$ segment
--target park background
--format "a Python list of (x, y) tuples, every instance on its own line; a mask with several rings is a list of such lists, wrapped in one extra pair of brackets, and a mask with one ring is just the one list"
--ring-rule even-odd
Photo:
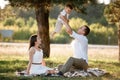
[[(104, 16), (104, 11), (105, 5), (101, 4), (102, 5), (89, 5), (89, 7), (87, 9), (87, 14), (81, 14), (74, 11), (73, 10), (70, 16), (70, 21), (69, 23), (71, 27), (75, 30), (77, 30), (80, 26), (84, 25), (88, 25), (90, 27), (91, 31), (92, 32), (88, 35), (89, 43), (90, 44), (95, 44), (116, 45), (118, 44), (117, 30), (117, 26), (116, 28), (115, 24), (108, 24)], [(27, 9), (22, 9), (14, 8), (10, 6), (6, 6), (5, 9), (1, 9), (1, 17), (0, 26), (0, 30), (7, 29), (13, 30), (14, 31), (13, 38), (13, 42), (28, 42), (30, 35), (35, 34), (36, 34), (37, 30), (37, 25), (34, 11), (33, 9), (25, 10)], [(55, 28), (55, 24), (57, 17), (59, 13), (63, 8), (63, 6), (59, 5), (60, 6), (54, 6), (50, 11), (49, 24), (50, 30), (50, 34)], [(55, 39), (50, 39), (51, 41), (51, 43), (70, 43), (72, 39), (69, 36), (66, 32), (64, 27), (63, 26), (61, 33), (56, 35), (54, 38)], [(8, 39), (4, 39), (3, 41), (8, 41)], [(0, 40), (2, 40), (1, 38)]]
[[(0, 9), (0, 30), (13, 30), (12, 42), (9, 38), (6, 38), (2, 39), (2, 35), (0, 33), (0, 80), (81, 80), (119, 80), (120, 78), (120, 69), (119, 67), (120, 65), (118, 61), (118, 45), (117, 47), (118, 41), (118, 36), (117, 32), (118, 28), (115, 24), (108, 24), (108, 23), (104, 15), (104, 10), (106, 6), (103, 4), (99, 4), (97, 5), (90, 5), (87, 9), (87, 14), (83, 14), (73, 11), (70, 16), (70, 24), (72, 28), (76, 31), (81, 25), (87, 25), (91, 28), (91, 33), (87, 36), (89, 41), (89, 48), (88, 52), (89, 62), (90, 67), (104, 69), (110, 73), (111, 74), (106, 75), (102, 77), (85, 77), (69, 78), (59, 77), (61, 78), (51, 77), (33, 77), (35, 78), (27, 77), (16, 77), (15, 75), (15, 71), (20, 71), (26, 69), (28, 62), (28, 53), (27, 55), (29, 43), (29, 38), (32, 34), (36, 34), (37, 30), (37, 23), (35, 18), (35, 14), (33, 9), (14, 8), (9, 5), (4, 8), (5, 9)], [(64, 26), (61, 32), (61, 33), (56, 35), (55, 37), (50, 39), (51, 43), (50, 48), (51, 46), (50, 58), (45, 58), (45, 60), (47, 64), (47, 66), (51, 67), (55, 67), (59, 64), (63, 64), (71, 55), (72, 57), (72, 50), (70, 44), (72, 40), (72, 39), (65, 31), (65, 30)], [(54, 30), (57, 17), (59, 13), (64, 7), (61, 5), (54, 5), (54, 7), (50, 9), (49, 23), (50, 33)]]

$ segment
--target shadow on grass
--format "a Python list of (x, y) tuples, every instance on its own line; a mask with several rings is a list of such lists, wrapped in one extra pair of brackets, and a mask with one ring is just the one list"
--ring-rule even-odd
[[(14, 60), (10, 61), (0, 61), (0, 73), (12, 72), (25, 70), (27, 67), (28, 61), (22, 60)], [(56, 67), (59, 63), (57, 63), (52, 61), (48, 61), (46, 62), (47, 66), (48, 66), (52, 68), (52, 67)]]
[(36, 77), (38, 76), (34, 77), (22, 77), (24, 76), (19, 77), (13, 76), (6, 76), (8, 77), (4, 76), (0, 76), (0, 80), (119, 80), (119, 78), (117, 78), (111, 75), (105, 75), (107, 76), (99, 77), (74, 77), (70, 78), (62, 77), (40, 77), (42, 76)]
[(102, 77), (107, 78), (107, 80), (120, 80), (120, 70), (119, 66), (120, 68), (120, 63), (118, 62), (110, 62), (102, 61), (98, 61), (90, 60), (90, 67), (104, 69), (105, 70), (110, 74), (108, 74)]
[(91, 60), (89, 61), (93, 63), (89, 65), (100, 65), (104, 64), (104, 66), (107, 65), (111, 65), (117, 67), (119, 67), (120, 65), (120, 63), (118, 62), (111, 62), (99, 61), (97, 61)]
[(30, 77), (22, 77), (12, 76), (0, 75), (0, 80), (32, 80), (32, 78)]
[(19, 71), (25, 69), (28, 62), (27, 61), (19, 60), (13, 60), (11, 61), (0, 61), (0, 73), (13, 72), (15, 72), (17, 69)]

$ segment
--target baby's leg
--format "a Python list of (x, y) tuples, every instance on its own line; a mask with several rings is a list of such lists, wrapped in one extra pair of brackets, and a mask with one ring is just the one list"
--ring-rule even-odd
[(50, 36), (51, 37), (53, 37), (56, 33), (57, 32), (53, 31)]
[(60, 32), (63, 25), (61, 21), (57, 21), (56, 23), (54, 32), (59, 33)]
[(60, 21), (57, 21), (55, 26), (55, 30), (51, 33), (50, 37), (53, 37), (55, 34), (60, 32), (63, 25)]

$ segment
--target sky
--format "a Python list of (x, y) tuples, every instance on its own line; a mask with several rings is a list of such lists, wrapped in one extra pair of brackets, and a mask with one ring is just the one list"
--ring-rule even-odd
[[(4, 0), (0, 0), (0, 8), (3, 9), (4, 9), (5, 5), (8, 4), (9, 4), (9, 2)], [(98, 0), (99, 3), (109, 4), (110, 2), (110, 0)]]
[(9, 3), (9, 2), (4, 0), (0, 0), (0, 8), (3, 9), (4, 9), (5, 5)]
[(103, 3), (107, 5), (108, 4), (109, 4), (111, 0), (98, 0), (99, 3)]

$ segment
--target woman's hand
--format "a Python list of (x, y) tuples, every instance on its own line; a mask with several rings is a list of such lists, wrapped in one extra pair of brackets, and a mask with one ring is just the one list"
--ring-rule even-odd
[(29, 75), (29, 72), (27, 70), (26, 75)]
[(42, 65), (45, 66), (46, 66), (46, 64), (44, 60), (42, 60)]

